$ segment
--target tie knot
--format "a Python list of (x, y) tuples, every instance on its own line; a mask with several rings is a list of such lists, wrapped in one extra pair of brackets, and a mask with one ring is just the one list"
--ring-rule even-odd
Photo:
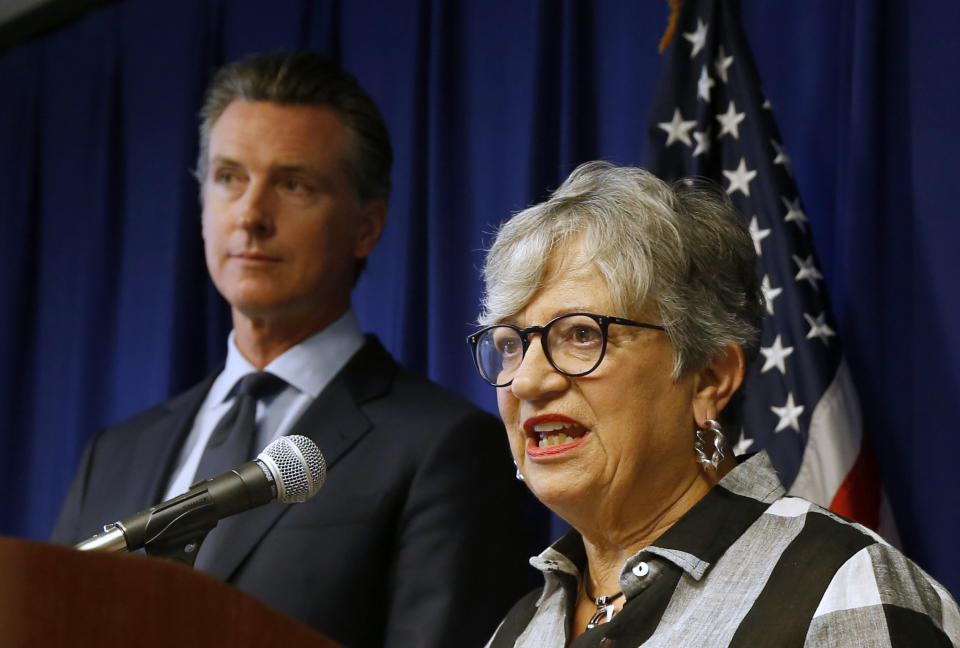
[(238, 397), (248, 395), (258, 400), (276, 393), (280, 391), (286, 386), (286, 382), (277, 376), (267, 372), (257, 372), (248, 374), (241, 379), (238, 386), (237, 393)]

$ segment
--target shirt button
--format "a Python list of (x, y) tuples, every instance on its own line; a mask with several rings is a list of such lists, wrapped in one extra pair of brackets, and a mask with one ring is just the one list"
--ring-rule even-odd
[(649, 571), (649, 565), (645, 562), (640, 562), (632, 568), (632, 573), (639, 578), (641, 578), (647, 575)]

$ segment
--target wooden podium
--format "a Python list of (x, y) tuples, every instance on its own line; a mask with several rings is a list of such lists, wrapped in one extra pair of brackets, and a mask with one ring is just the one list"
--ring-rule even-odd
[(0, 645), (7, 647), (34, 647), (133, 645), (143, 648), (166, 646), (228, 647), (233, 648), (288, 645), (309, 648), (335, 648), (339, 645), (236, 589), (205, 574), (172, 561), (135, 554), (112, 554), (77, 551), (71, 548), (10, 538), (0, 538)]

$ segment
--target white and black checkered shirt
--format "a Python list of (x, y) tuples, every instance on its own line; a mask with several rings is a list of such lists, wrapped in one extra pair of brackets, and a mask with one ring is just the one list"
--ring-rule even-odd
[[(949, 593), (912, 561), (869, 530), (805, 500), (785, 495), (765, 453), (759, 453), (737, 467), (653, 544), (625, 561), (619, 580), (626, 597), (625, 608), (610, 621), (582, 634), (570, 647), (702, 646), (707, 647), (872, 647), (960, 646), (960, 611)], [(530, 562), (544, 573), (545, 585), (515, 604), (490, 641), (488, 647), (545, 648), (567, 646), (570, 621), (586, 559), (580, 534), (570, 532)]]

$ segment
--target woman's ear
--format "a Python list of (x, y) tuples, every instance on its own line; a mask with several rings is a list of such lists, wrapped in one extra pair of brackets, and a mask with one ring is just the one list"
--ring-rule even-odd
[(743, 382), (745, 374), (745, 363), (743, 351), (739, 344), (730, 341), (723, 352), (716, 355), (710, 364), (697, 373), (693, 403), (694, 414), (698, 426), (702, 427), (707, 419), (716, 419)]

